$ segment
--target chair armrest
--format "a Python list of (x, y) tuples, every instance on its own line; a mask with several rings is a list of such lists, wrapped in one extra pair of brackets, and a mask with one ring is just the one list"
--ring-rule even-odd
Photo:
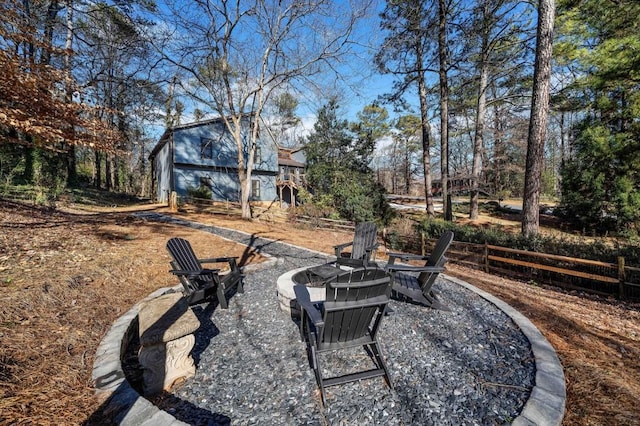
[(177, 276), (197, 277), (205, 275), (206, 276), (214, 276), (219, 273), (220, 269), (204, 269), (196, 271), (185, 270), (177, 269), (173, 269), (169, 271), (169, 272)]
[(236, 261), (237, 257), (220, 257), (216, 258), (212, 258), (198, 259), (201, 263), (222, 263), (227, 262)]
[(438, 273), (443, 272), (447, 269), (441, 266), (416, 266), (401, 264), (395, 264), (391, 265), (385, 265), (385, 271), (390, 272), (402, 271), (405, 272), (436, 272)]
[(210, 258), (198, 259), (202, 264), (213, 263), (228, 263), (229, 265), (229, 269), (233, 272), (239, 272), (239, 269), (237, 265), (237, 257), (219, 257), (217, 258)]
[(353, 245), (353, 241), (352, 241), (350, 242), (349, 242), (334, 246), (335, 253), (336, 257), (340, 257), (340, 254), (345, 248), (350, 246)]
[(338, 267), (341, 266), (349, 267), (355, 269), (371, 267), (375, 267), (377, 266), (376, 262), (372, 260), (362, 259), (353, 259), (344, 257), (346, 258), (337, 258), (335, 263)]
[(294, 285), (293, 289), (296, 297), (296, 301), (300, 307), (304, 318), (305, 313), (316, 327), (321, 327), (325, 325), (321, 313), (316, 306), (317, 302), (311, 302), (308, 289), (304, 286), (298, 285)]
[(417, 260), (428, 260), (430, 256), (424, 256), (416, 254), (406, 253), (396, 253), (392, 252), (387, 254), (390, 260), (401, 259), (402, 261)]

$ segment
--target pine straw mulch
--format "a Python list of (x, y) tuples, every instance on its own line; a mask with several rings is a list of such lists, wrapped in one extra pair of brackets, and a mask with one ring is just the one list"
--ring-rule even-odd
[[(113, 321), (155, 289), (176, 284), (168, 272), (168, 258), (164, 245), (169, 237), (182, 236), (189, 239), (197, 252), (207, 256), (232, 255), (241, 257), (244, 264), (262, 261), (260, 257), (244, 247), (202, 232), (171, 225), (145, 222), (126, 213), (106, 212), (96, 215), (64, 213), (0, 200), (0, 424), (81, 424), (100, 408), (93, 394), (91, 372), (96, 348)], [(496, 277), (450, 264), (448, 272), (500, 297), (530, 318), (557, 350), (565, 370), (568, 393), (564, 425), (640, 424), (640, 313), (638, 307), (584, 295), (571, 294)], [(298, 229), (286, 224), (241, 221), (231, 217), (189, 214), (189, 218), (332, 253), (331, 247), (350, 238), (349, 233)]]

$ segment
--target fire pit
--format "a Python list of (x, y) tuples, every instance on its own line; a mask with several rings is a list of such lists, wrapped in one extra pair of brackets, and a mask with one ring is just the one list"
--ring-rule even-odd
[(326, 291), (324, 283), (330, 278), (335, 276), (344, 271), (333, 264), (318, 265), (320, 266), (298, 268), (287, 272), (279, 277), (277, 281), (277, 292), (280, 308), (293, 316), (300, 316), (300, 311), (297, 306), (294, 286), (305, 286), (311, 302), (320, 302), (325, 300), (326, 296)]

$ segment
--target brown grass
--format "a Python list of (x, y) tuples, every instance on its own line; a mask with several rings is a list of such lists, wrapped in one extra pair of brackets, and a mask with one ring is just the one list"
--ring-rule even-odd
[[(149, 223), (124, 213), (105, 211), (92, 215), (49, 210), (0, 201), (0, 424), (80, 424), (99, 408), (99, 403), (93, 395), (91, 372), (96, 348), (113, 321), (155, 289), (177, 284), (168, 272), (168, 257), (164, 245), (170, 236), (183, 236), (192, 241), (195, 251), (207, 256), (234, 255), (243, 257), (248, 263), (261, 261), (260, 257), (241, 246), (202, 232), (166, 224)], [(556, 348), (565, 369), (568, 395), (564, 425), (640, 424), (640, 315), (637, 308), (609, 301), (532, 286), (451, 265), (449, 272), (502, 298), (529, 317)], [(189, 218), (331, 253), (333, 244), (348, 241), (350, 234), (341, 232), (299, 229), (286, 224), (241, 221), (232, 217), (189, 214)]]

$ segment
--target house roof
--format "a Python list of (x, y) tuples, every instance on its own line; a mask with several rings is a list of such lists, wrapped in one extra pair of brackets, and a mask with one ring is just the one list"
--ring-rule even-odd
[(279, 157), (278, 160), (278, 165), (282, 165), (296, 167), (305, 167), (305, 164), (289, 158), (283, 158)]

